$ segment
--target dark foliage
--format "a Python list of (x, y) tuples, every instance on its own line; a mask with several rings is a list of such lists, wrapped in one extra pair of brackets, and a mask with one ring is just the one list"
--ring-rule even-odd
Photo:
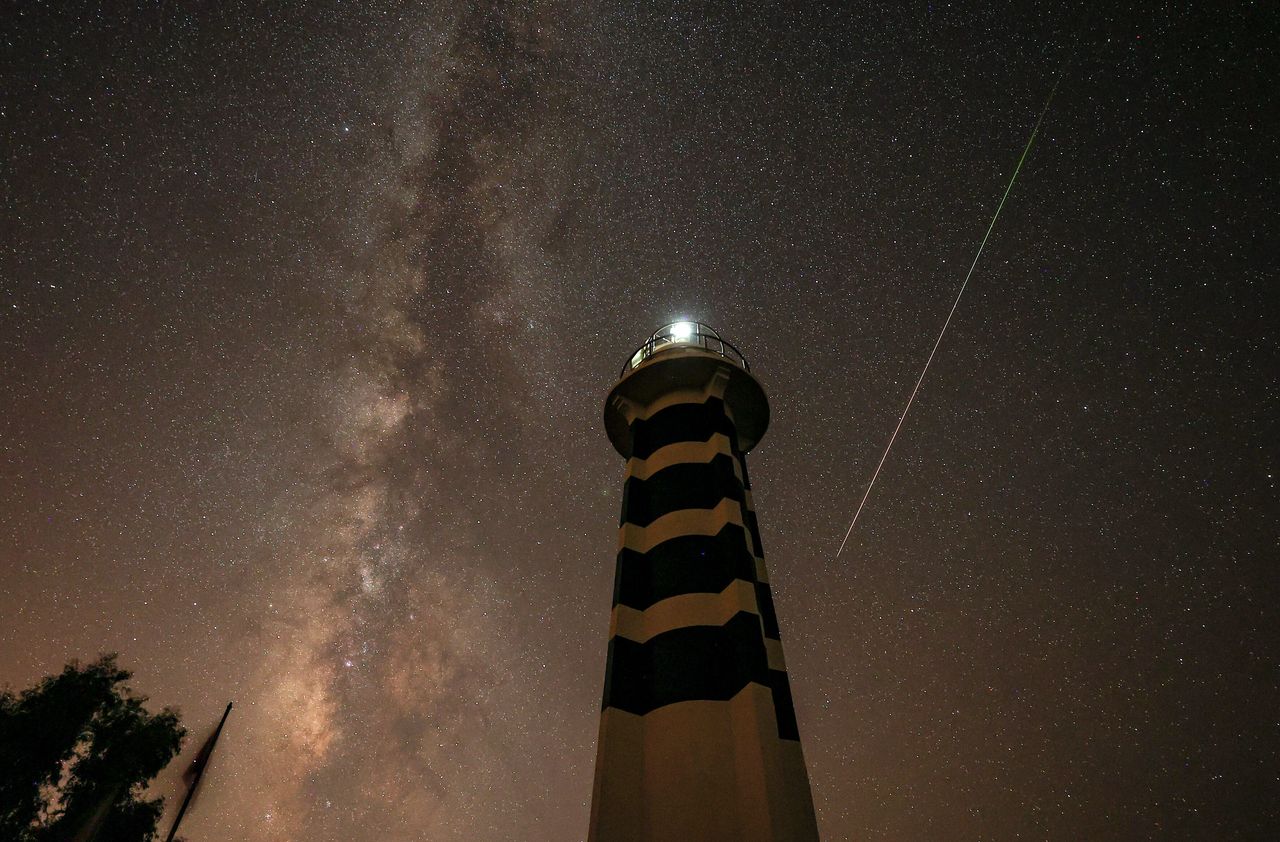
[(118, 667), (112, 654), (84, 667), (73, 661), (58, 675), (48, 677), (22, 693), (0, 692), (0, 839), (18, 842), (70, 842), (81, 839), (96, 842), (148, 842), (154, 838), (164, 799), (143, 797), (146, 785), (177, 753), (185, 734), (176, 711), (167, 708), (154, 716), (144, 708), (145, 698), (134, 696), (125, 684), (132, 674)]

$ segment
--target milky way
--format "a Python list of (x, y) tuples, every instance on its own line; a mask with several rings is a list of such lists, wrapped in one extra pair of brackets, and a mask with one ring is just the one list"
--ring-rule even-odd
[[(1019, 5), (965, 14), (934, 6), (827, 9), (448, 3), (189, 10), (176, 3), (99, 15), (28, 7), (5, 36), (0, 416), (0, 680), (19, 688), (75, 659), (115, 650), (154, 705), (175, 704), (197, 734), (237, 701), (202, 796), (183, 829), (190, 840), (561, 840), (585, 836), (623, 468), (601, 431), (600, 407), (623, 359), (659, 324), (687, 316), (712, 324), (745, 352), (770, 395), (774, 422), (751, 467), (823, 838), (1257, 838), (1277, 817), (1275, 612), (1276, 470), (1273, 267), (1276, 128), (1264, 105), (1277, 69), (1261, 12), (1130, 20), (1075, 15)], [(833, 555), (1061, 59), (1068, 62), (1059, 96), (854, 536), (837, 562)], [(177, 763), (155, 790), (179, 794)]]
[[(363, 834), (467, 838), (482, 830), (512, 839), (526, 828), (531, 804), (543, 799), (547, 767), (529, 768), (529, 759), (563, 753), (550, 738), (555, 726), (531, 727), (530, 666), (537, 654), (522, 643), (513, 612), (537, 611), (503, 557), (514, 559), (520, 543), (495, 534), (524, 496), (518, 476), (493, 477), (519, 445), (524, 418), (533, 417), (530, 377), (547, 365), (512, 353), (537, 354), (544, 345), (529, 300), (547, 280), (544, 244), (567, 186), (557, 179), (573, 149), (561, 146), (573, 66), (555, 30), (566, 10), (554, 8), (503, 14), (485, 11), (447, 21), (436, 55), (422, 68), (423, 91), (412, 91), (393, 129), (389, 195), (371, 197), (378, 212), (350, 283), (339, 286), (350, 357), (337, 371), (322, 471), (325, 481), (284, 571), (273, 566), (266, 589), (279, 589), (262, 664), (264, 729), (288, 733), (287, 754), (301, 759), (290, 781), (272, 796), (275, 820), (295, 834), (319, 826), (341, 839)], [(331, 814), (332, 796), (348, 787), (358, 796)]]

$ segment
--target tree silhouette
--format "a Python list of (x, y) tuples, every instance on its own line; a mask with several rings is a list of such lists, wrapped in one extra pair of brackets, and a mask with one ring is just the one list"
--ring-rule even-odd
[(163, 807), (163, 798), (145, 799), (145, 786), (177, 753), (185, 734), (176, 711), (166, 708), (156, 715), (143, 708), (147, 698), (135, 696), (125, 684), (132, 674), (118, 667), (114, 653), (83, 667), (73, 661), (58, 675), (48, 677), (16, 696), (7, 690), (0, 692), (0, 839), (18, 842), (151, 842)]

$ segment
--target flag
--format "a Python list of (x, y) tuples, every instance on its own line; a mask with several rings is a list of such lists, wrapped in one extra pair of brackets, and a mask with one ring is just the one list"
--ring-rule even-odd
[(165, 842), (173, 842), (175, 835), (184, 816), (191, 804), (204, 774), (210, 761), (215, 745), (232, 707), (229, 702), (217, 727), (205, 742), (189, 767), (183, 774), (183, 779), (188, 785), (187, 793), (167, 837)]
[(204, 773), (205, 769), (210, 761), (214, 746), (217, 740), (220, 730), (220, 726), (208, 735), (208, 737), (191, 763), (182, 775), (182, 779), (189, 791), (188, 800), (188, 806), (194, 804), (198, 790), (198, 784)]

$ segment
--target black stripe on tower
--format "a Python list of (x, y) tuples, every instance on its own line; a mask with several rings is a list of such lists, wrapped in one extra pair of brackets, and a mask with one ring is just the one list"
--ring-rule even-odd
[(793, 702), (785, 672), (769, 669), (758, 618), (749, 612), (739, 612), (722, 626), (691, 626), (667, 631), (641, 643), (617, 636), (610, 640), (603, 705), (642, 716), (667, 705), (688, 701), (728, 701), (753, 682), (770, 689), (781, 739), (799, 740)]
[(742, 508), (743, 520), (754, 544), (755, 551), (762, 557), (764, 556), (763, 548), (760, 536), (757, 518), (754, 511), (744, 503)]
[(662, 468), (646, 479), (631, 477), (625, 483), (622, 512), (622, 522), (644, 527), (665, 514), (686, 509), (714, 509), (723, 499), (732, 499), (742, 504), (745, 498), (743, 487), (735, 471), (735, 458), (728, 454), (720, 453), (707, 463), (678, 463)]
[(725, 434), (734, 445), (736, 451), (736, 429), (728, 416), (722, 399), (712, 397), (701, 403), (679, 403), (664, 408), (645, 419), (638, 419), (631, 422), (632, 448), (631, 457), (645, 460), (662, 447), (679, 442), (705, 442), (717, 433)]
[(616, 635), (609, 643), (609, 677), (605, 690), (604, 705), (641, 715), (663, 706), (689, 700), (729, 700), (752, 681), (768, 686), (768, 664), (758, 618), (749, 612), (739, 612), (722, 626), (692, 626), (675, 629), (656, 635), (642, 644)]
[[(663, 599), (688, 593), (721, 593), (734, 579), (755, 583), (755, 560), (749, 549), (743, 527), (727, 522), (716, 535), (682, 535), (663, 541), (644, 553), (625, 547), (618, 554), (615, 578), (614, 605), (621, 604), (642, 611)], [(774, 628), (777, 619), (772, 617), (772, 603), (770, 599), (769, 608)], [(757, 598), (761, 594), (757, 585)]]
[(790, 688), (787, 672), (778, 670), (769, 670), (769, 677), (779, 736), (782, 739), (799, 741), (799, 735), (793, 699)]
[(746, 463), (745, 454), (741, 453), (737, 448), (735, 441), (733, 450), (734, 455), (738, 462), (744, 487), (749, 490), (751, 489), (750, 481)]
[(757, 605), (761, 618), (765, 637), (776, 640), (780, 640), (780, 630), (769, 584), (762, 582), (755, 582), (755, 594)]

